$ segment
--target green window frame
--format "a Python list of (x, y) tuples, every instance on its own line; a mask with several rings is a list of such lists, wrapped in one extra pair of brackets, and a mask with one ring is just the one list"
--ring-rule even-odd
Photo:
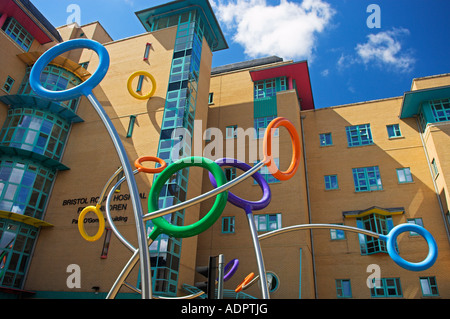
[(0, 161), (0, 210), (11, 212), (32, 217), (39, 219), (43, 217), (44, 212), (54, 180), (55, 173), (56, 172), (36, 163), (15, 158), (5, 158)]
[(363, 124), (361, 125), (352, 126), (348, 126), (347, 125), (346, 130), (348, 145), (350, 147), (356, 147), (361, 146), (370, 145), (374, 144), (373, 141), (370, 124)]
[(12, 77), (8, 76), (7, 77), (7, 78), (2, 88), (3, 91), (7, 93), (10, 93), (11, 90), (13, 85), (14, 85), (15, 81)]
[(225, 168), (224, 170), (227, 181), (230, 181), (236, 178), (237, 174), (236, 172), (236, 168), (234, 167), (228, 167), (230, 168)]
[[(276, 178), (269, 172), (269, 168), (267, 166), (263, 166), (260, 170), (260, 173), (262, 176), (267, 182), (268, 183), (276, 183), (281, 182)], [(273, 158), (274, 163), (278, 168), (279, 166), (279, 158)], [(255, 179), (253, 179), (253, 184), (256, 185), (257, 185), (257, 183)], [(257, 161), (255, 161), (254, 164), (255, 166), (257, 163)]]
[(338, 179), (337, 175), (325, 175), (324, 178), (325, 186), (325, 190), (329, 190), (338, 189), (339, 187), (338, 183)]
[(431, 162), (432, 169), (434, 177), (435, 179), (439, 175), (439, 171), (437, 165), (436, 160), (434, 157)]
[[(54, 65), (48, 64), (41, 73), (40, 80), (43, 87), (49, 90), (55, 91), (59, 91), (69, 89), (79, 85), (83, 81), (71, 72), (63, 68)], [(29, 75), (31, 71), (31, 67), (28, 67), (26, 73), (26, 74), (18, 90), (18, 94), (29, 95), (36, 95), (31, 88), (29, 81)], [(62, 105), (66, 107), (74, 112), (76, 112), (79, 100), (81, 100), (78, 98), (67, 101), (58, 102)]]
[(404, 167), (406, 168), (402, 168), (396, 169), (397, 176), (398, 178), (398, 182), (402, 184), (407, 183), (412, 183), (413, 181), (413, 179), (410, 168), (408, 167)]
[(419, 277), (422, 294), (425, 297), (432, 297), (439, 296), (439, 293), (437, 285), (436, 277), (432, 276), (428, 277)]
[(14, 147), (34, 152), (56, 160), (60, 160), (62, 155), (63, 151), (69, 132), (70, 125), (64, 120), (53, 114), (34, 109), (23, 108), (9, 109), (7, 118), (0, 132), (0, 145)]
[(371, 297), (384, 297), (382, 298), (391, 297), (403, 297), (401, 285), (400, 280), (400, 278), (380, 278), (382, 279), (378, 279), (378, 282), (376, 287), (370, 288)]
[(336, 288), (336, 292), (337, 298), (352, 298), (351, 282), (350, 279), (337, 279), (335, 280)]
[(38, 233), (38, 229), (32, 226), (5, 219), (0, 219), (0, 286), (18, 289), (23, 289), (23, 286), (27, 268), (30, 261), (33, 247)]
[[(256, 134), (255, 135), (257, 139), (259, 139), (263, 138), (267, 127), (270, 123), (272, 120), (276, 118), (276, 116), (268, 116), (264, 117), (254, 118), (254, 126)], [(278, 127), (275, 131), (273, 135), (274, 137), (278, 137), (279, 135), (279, 130)]]
[(267, 98), (273, 96), (275, 96), (277, 92), (283, 91), (287, 89), (287, 81), (286, 77), (277, 77), (279, 78), (274, 78), (262, 80), (260, 81), (254, 82), (254, 99), (258, 99)]
[[(387, 216), (376, 214), (371, 214), (357, 219), (357, 228), (368, 230), (380, 234), (387, 235), (394, 226), (391, 216)], [(379, 239), (361, 234), (358, 234), (361, 255), (369, 255), (379, 253), (387, 253), (386, 244), (385, 242)]]
[(8, 36), (13, 40), (24, 50), (28, 52), (34, 39), (34, 38), (17, 20), (10, 16), (5, 23), (3, 29)]
[(448, 97), (447, 99), (431, 100), (430, 103), (431, 108), (433, 116), (434, 116), (435, 122), (439, 122), (448, 121), (450, 120), (450, 100)]
[(381, 178), (378, 166), (371, 166), (373, 167), (352, 168), (354, 183), (356, 192), (378, 191), (383, 189)]
[(394, 124), (390, 125), (385, 126), (387, 127), (388, 137), (391, 138), (401, 137), (402, 135), (400, 129), (399, 124)]
[[(330, 229), (330, 236), (331, 240), (342, 240), (346, 239), (345, 232), (344, 230), (336, 229)], [(343, 225), (341, 224), (336, 224), (339, 225)]]
[(333, 145), (332, 138), (332, 134), (330, 133), (321, 133), (323, 134), (319, 134), (320, 146), (328, 146)]
[(280, 229), (282, 226), (281, 218), (282, 219), (281, 213), (276, 213), (278, 214), (264, 214), (254, 215), (254, 220), (256, 225), (257, 231), (270, 231), (278, 229)]
[(235, 217), (233, 216), (229, 216), (225, 217), (222, 217), (222, 233), (235, 233)]
[(214, 93), (212, 92), (210, 92), (208, 98), (208, 104), (213, 104), (214, 102)]

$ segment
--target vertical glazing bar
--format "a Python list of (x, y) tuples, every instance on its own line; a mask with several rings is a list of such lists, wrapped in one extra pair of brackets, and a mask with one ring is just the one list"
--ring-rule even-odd
[(136, 224), (137, 238), (139, 246), (139, 250), (141, 273), (142, 299), (152, 299), (150, 262), (145, 225), (143, 221), (143, 212), (138, 190), (132, 169), (125, 150), (120, 138), (111, 121), (97, 99), (93, 94), (88, 94), (86, 96), (96, 110), (108, 131), (118, 154), (127, 182), (129, 188), (134, 214)]

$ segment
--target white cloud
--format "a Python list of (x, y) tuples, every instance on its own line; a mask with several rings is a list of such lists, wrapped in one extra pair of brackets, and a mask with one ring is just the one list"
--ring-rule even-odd
[(368, 41), (363, 44), (358, 44), (355, 49), (357, 54), (363, 63), (367, 65), (373, 63), (384, 66), (389, 65), (400, 71), (410, 71), (414, 65), (415, 61), (411, 54), (402, 50), (402, 46), (400, 40), (399, 40), (402, 36), (409, 35), (409, 30), (402, 28), (399, 29), (395, 28), (391, 30), (368, 35)]
[(280, 4), (275, 6), (267, 4), (266, 0), (231, 0), (225, 3), (225, 0), (212, 0), (211, 4), (218, 18), (233, 35), (233, 40), (243, 46), (246, 54), (251, 57), (255, 57), (271, 55), (277, 55), (286, 59), (311, 59), (316, 45), (316, 35), (324, 30), (332, 18), (334, 11), (328, 3), (321, 0), (304, 0), (300, 3), (296, 3), (285, 0), (280, 0)]

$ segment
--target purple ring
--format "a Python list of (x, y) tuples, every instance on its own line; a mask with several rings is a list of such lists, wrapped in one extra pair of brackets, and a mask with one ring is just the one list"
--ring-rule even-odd
[[(262, 189), (263, 193), (261, 200), (257, 201), (251, 201), (245, 200), (235, 195), (229, 190), (228, 201), (232, 204), (245, 210), (247, 214), (254, 210), (259, 210), (263, 209), (268, 206), (271, 200), (271, 193), (270, 188), (267, 182), (259, 172), (255, 172), (252, 176), (256, 181)], [(252, 167), (249, 165), (236, 159), (223, 158), (215, 161), (219, 166), (229, 166), (238, 168), (244, 171), (249, 171)], [(209, 173), (210, 180), (214, 187), (217, 187), (217, 183), (211, 173)]]
[(224, 281), (227, 281), (234, 275), (238, 268), (239, 264), (239, 260), (238, 259), (234, 259), (227, 263), (227, 264), (224, 268), (224, 272), (226, 272), (226, 274), (224, 276)]

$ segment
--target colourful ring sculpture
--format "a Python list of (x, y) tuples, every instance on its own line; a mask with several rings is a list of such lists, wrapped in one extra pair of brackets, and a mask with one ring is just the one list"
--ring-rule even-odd
[(243, 287), (249, 284), (254, 277), (255, 275), (252, 271), (237, 287), (235, 290), (236, 294), (237, 293), (241, 291), (242, 291)]
[[(129, 94), (133, 96), (135, 98), (141, 100), (146, 100), (152, 97), (154, 94), (156, 90), (156, 81), (154, 77), (148, 72), (144, 71), (137, 71), (133, 73), (132, 73), (128, 79), (127, 83), (127, 87)], [(152, 84), (152, 89), (148, 94), (144, 95), (140, 95), (135, 92), (132, 87), (132, 81), (133, 81), (135, 77), (139, 76), (142, 75), (147, 77), (151, 80)]]
[[(151, 156), (145, 156), (138, 158), (135, 162), (135, 166), (139, 172), (143, 172), (152, 174), (156, 174), (161, 172), (167, 167), (167, 163), (163, 160), (157, 157)], [(148, 168), (143, 166), (142, 163), (146, 161), (152, 161), (160, 164), (162, 166), (155, 168)]]
[[(292, 178), (295, 174), (298, 168), (300, 163), (301, 153), (300, 140), (297, 132), (295, 128), (291, 122), (285, 118), (279, 117), (270, 122), (265, 132), (264, 137), (263, 149), (264, 155), (264, 161), (266, 166), (268, 166), (269, 171), (273, 176), (279, 180), (284, 181)], [(293, 149), (292, 150), (292, 157), (290, 165), (287, 171), (280, 171), (280, 169), (276, 167), (274, 160), (273, 162), (272, 147), (272, 137), (274, 130), (281, 126), (285, 127), (288, 131), (291, 139)]]
[(227, 281), (234, 275), (238, 268), (239, 264), (239, 260), (238, 259), (234, 259), (227, 263), (227, 264), (224, 268), (224, 272), (226, 273), (224, 276), (224, 281)]
[[(162, 216), (151, 220), (155, 226), (149, 237), (154, 240), (159, 234), (163, 233), (176, 238), (184, 238), (197, 235), (209, 228), (215, 223), (222, 213), (226, 205), (228, 196), (228, 192), (225, 191), (217, 195), (215, 202), (209, 212), (200, 220), (190, 225), (184, 226), (179, 226), (171, 224)], [(149, 193), (148, 206), (149, 212), (154, 212), (158, 210), (159, 195), (163, 186), (170, 177), (176, 172), (184, 168), (195, 166), (202, 167), (206, 169), (212, 173), (219, 186), (226, 184), (226, 177), (220, 166), (213, 161), (202, 157), (191, 157), (181, 159), (173, 163), (158, 175)]]
[[(104, 231), (105, 227), (105, 220), (100, 210), (100, 205), (96, 205), (98, 206), (88, 206), (83, 209), (78, 218), (78, 229), (82, 237), (86, 240), (90, 242), (93, 242), (98, 240), (102, 235)], [(88, 212), (93, 212), (97, 215), (99, 222), (98, 230), (96, 234), (93, 236), (89, 236), (86, 232), (84, 226), (84, 219), (87, 213), (90, 213)]]

